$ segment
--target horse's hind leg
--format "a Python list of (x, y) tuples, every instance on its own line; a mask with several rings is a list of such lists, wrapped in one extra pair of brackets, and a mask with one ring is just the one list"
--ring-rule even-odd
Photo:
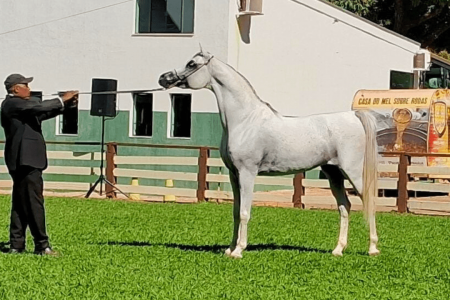
[(230, 169), (230, 174), (229, 174), (231, 186), (232, 186), (234, 202), (233, 207), (233, 212), (234, 224), (233, 235), (230, 247), (225, 251), (226, 256), (231, 256), (231, 253), (235, 250), (237, 243), (238, 235), (240, 220), (240, 194), (238, 176), (233, 172), (238, 172), (236, 171), (231, 171)]
[(376, 208), (373, 206), (376, 204), (370, 202), (371, 199), (363, 199), (362, 195), (364, 186), (363, 185), (363, 179), (361, 175), (361, 169), (356, 167), (350, 167), (344, 165), (342, 168), (355, 189), (360, 197), (365, 206), (371, 205), (367, 209), (366, 213), (366, 217), (369, 225), (370, 233), (370, 239), (369, 252), (368, 252), (370, 256), (376, 256), (381, 252), (377, 249), (378, 237), (376, 227), (376, 221), (375, 216)]
[(343, 255), (342, 251), (346, 248), (348, 239), (349, 216), (351, 205), (349, 201), (345, 190), (344, 183), (344, 177), (341, 171), (337, 166), (329, 165), (322, 166), (322, 171), (324, 172), (330, 183), (330, 187), (333, 194), (336, 199), (340, 215), (340, 231), (338, 243), (336, 247), (332, 253), (335, 256), (341, 256)]

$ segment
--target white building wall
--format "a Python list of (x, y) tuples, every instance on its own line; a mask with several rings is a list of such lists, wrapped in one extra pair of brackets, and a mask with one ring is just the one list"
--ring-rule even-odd
[[(47, 94), (70, 89), (90, 91), (92, 78), (114, 78), (118, 80), (118, 90), (157, 88), (159, 74), (185, 64), (199, 49), (199, 43), (216, 57), (236, 67), (252, 84), (261, 98), (270, 103), (283, 114), (298, 115), (349, 110), (354, 93), (360, 89), (389, 89), (390, 70), (412, 72), (413, 54), (419, 50), (419, 44), (398, 36), (318, 0), (263, 0), (263, 16), (250, 17), (250, 31), (245, 30), (245, 18), (235, 19), (238, 9), (236, 0), (196, 0), (194, 34), (178, 35), (162, 34), (134, 35), (135, 17), (135, 1), (105, 0), (82, 0), (72, 1), (28, 0), (24, 1), (0, 1), (0, 9), (3, 13), (0, 19), (0, 77), (5, 78), (8, 74), (18, 72), (35, 78), (31, 89), (42, 91)], [(217, 112), (217, 105), (211, 91), (190, 91), (173, 88), (169, 91), (154, 93), (154, 108), (158, 111), (170, 111), (170, 93), (193, 93), (193, 112)], [(132, 110), (131, 94), (122, 94), (118, 96), (119, 110)], [(90, 95), (80, 96), (80, 109), (90, 109)]]
[[(26, 76), (34, 76), (35, 80), (31, 84), (32, 90), (42, 91), (46, 94), (72, 89), (83, 91), (91, 91), (91, 78), (117, 78), (119, 90), (146, 89), (158, 88), (158, 79), (160, 74), (186, 63), (199, 49), (199, 43), (222, 60), (227, 61), (228, 12), (229, 6), (228, 0), (212, 1), (198, 0), (195, 4), (194, 34), (161, 34), (134, 35), (136, 1), (104, 0), (57, 0), (28, 0), (26, 1), (0, 1), (0, 10), (2, 14), (0, 21), (0, 77), (3, 81), (10, 73), (20, 73)], [(170, 93), (193, 93), (193, 112), (217, 112), (217, 105), (211, 92), (171, 89)], [(170, 111), (170, 106), (169, 91), (156, 93), (154, 97), (154, 106), (156, 111)], [(118, 98), (119, 110), (132, 110), (132, 98), (130, 94), (120, 94)], [(81, 95), (79, 103), (80, 109), (90, 109), (90, 95)]]
[(420, 49), (420, 45), (360, 19), (351, 14), (318, 0), (263, 0), (263, 16), (242, 17), (236, 22), (237, 3), (230, 3), (229, 60), (252, 84), (260, 97), (282, 113), (288, 115), (303, 115), (350, 110), (353, 97), (358, 89), (389, 89), (391, 70), (412, 72), (414, 54)]

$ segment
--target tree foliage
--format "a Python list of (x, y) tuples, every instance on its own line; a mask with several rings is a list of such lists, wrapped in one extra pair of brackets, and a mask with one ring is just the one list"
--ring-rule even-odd
[(450, 0), (327, 0), (330, 2), (345, 9), (353, 12), (387, 28), (421, 43), (423, 48), (429, 48), (437, 52), (447, 49), (450, 50)]
[(330, 0), (328, 1), (347, 10), (351, 11), (361, 16), (367, 16), (370, 12), (371, 8), (376, 4), (376, 0)]

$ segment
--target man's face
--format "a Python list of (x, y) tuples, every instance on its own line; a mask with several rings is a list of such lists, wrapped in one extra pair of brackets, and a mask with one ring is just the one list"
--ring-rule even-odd
[(23, 83), (25, 84), (16, 84), (13, 88), (14, 95), (21, 98), (25, 99), (29, 99), (31, 94), (30, 88), (29, 88), (27, 83)]

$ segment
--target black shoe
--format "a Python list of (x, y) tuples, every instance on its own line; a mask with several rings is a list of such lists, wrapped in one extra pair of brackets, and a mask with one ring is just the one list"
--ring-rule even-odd
[(41, 250), (36, 250), (35, 249), (34, 254), (38, 255), (42, 255), (57, 256), (60, 254), (49, 247), (46, 248)]
[(19, 254), (24, 252), (24, 249), (22, 249), (10, 248), (8, 252), (10, 254)]

